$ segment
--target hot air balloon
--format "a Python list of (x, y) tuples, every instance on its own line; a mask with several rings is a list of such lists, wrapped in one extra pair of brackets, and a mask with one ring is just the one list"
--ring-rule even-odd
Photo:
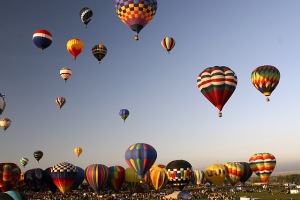
[(234, 186), (240, 179), (242, 175), (243, 171), (243, 166), (240, 164), (236, 162), (232, 163), (233, 162), (228, 162), (223, 166), (225, 166), (226, 172), (226, 177), (228, 181), (229, 181), (232, 186)]
[(243, 166), (243, 171), (242, 176), (241, 176), (239, 181), (244, 185), (247, 180), (252, 176), (253, 172), (251, 168), (250, 167), (249, 163), (245, 162), (237, 162)]
[(23, 167), (24, 165), (24, 169), (27, 164), (28, 164), (29, 160), (28, 158), (24, 158), (24, 157), (20, 159), (20, 163)]
[(100, 65), (101, 60), (106, 56), (107, 52), (107, 48), (104, 46), (106, 45), (100, 44), (96, 45), (92, 48), (92, 53), (97, 60), (98, 60), (98, 61)]
[(35, 159), (39, 162), (39, 161), (43, 156), (43, 152), (39, 150), (38, 150), (33, 153), (35, 154), (33, 154)]
[(81, 185), (85, 178), (85, 169), (84, 171), (81, 167), (77, 166), (76, 167), (77, 171), (77, 175), (75, 181), (70, 188), (70, 190), (77, 190), (80, 185)]
[(237, 85), (237, 77), (235, 73), (229, 68), (224, 66), (216, 66), (212, 67), (209, 67), (199, 74), (197, 81), (197, 83), (198, 87), (201, 92), (213, 105), (219, 109), (219, 117), (223, 116), (221, 110), (222, 112), (223, 107), (229, 99), (235, 90), (235, 89)]
[(79, 15), (80, 13), (80, 18), (83, 23), (85, 26), (86, 28), (88, 24), (91, 20), (93, 15), (93, 14), (92, 10), (90, 8), (86, 7), (85, 7), (81, 9)]
[(81, 147), (78, 147), (74, 148), (74, 154), (78, 157), (81, 155), (82, 151), (83, 151)]
[(195, 184), (198, 186), (200, 186), (204, 177), (204, 172), (201, 170), (193, 170), (194, 181), (194, 185)]
[(32, 168), (34, 169), (27, 170), (24, 175), (24, 178), (25, 182), (30, 189), (35, 192), (37, 192), (41, 191), (44, 187), (45, 186), (43, 174), (43, 170), (40, 168)]
[(272, 95), (271, 94), (277, 86), (279, 82), (280, 78), (280, 74), (279, 70), (275, 67), (270, 65), (266, 65), (258, 67), (252, 71), (251, 75), (251, 79), (252, 83), (255, 87), (257, 89), (268, 98), (266, 100), (268, 103), (269, 99), (268, 96)]
[(204, 173), (205, 178), (209, 180), (209, 181), (213, 183), (217, 186), (221, 186), (224, 181), (226, 177), (226, 170), (224, 165), (222, 164), (210, 164), (206, 169)]
[(109, 174), (108, 181), (109, 183), (116, 192), (118, 192), (121, 188), (124, 182), (125, 178), (125, 169), (121, 166), (115, 165), (117, 166), (112, 166), (108, 167)]
[(52, 193), (55, 193), (58, 188), (57, 187), (54, 183), (52, 179), (51, 172), (52, 167), (50, 167), (46, 168), (43, 172), (43, 175), (45, 183), (48, 187)]
[(34, 32), (33, 37), (34, 38), (32, 38), (35, 45), (39, 48), (40, 48), (40, 49), (42, 53), (44, 49), (48, 48), (51, 44), (53, 39), (51, 33), (49, 31), (45, 30), (38, 30)]
[(141, 30), (150, 22), (156, 13), (157, 7), (157, 1), (155, 0), (134, 0), (136, 1), (128, 0), (115, 0), (115, 8), (119, 18), (129, 27), (136, 33), (135, 36), (135, 40), (139, 39), (138, 35)]
[(70, 78), (72, 74), (72, 70), (71, 69), (67, 67), (64, 67), (60, 69), (60, 75), (62, 78), (62, 80), (63, 78), (66, 84), (66, 81)]
[(143, 178), (147, 171), (151, 168), (155, 161), (157, 157), (157, 153), (155, 149), (150, 145), (145, 143), (137, 143), (128, 147), (125, 153), (125, 159), (129, 167), (133, 169), (137, 174), (139, 178)]
[(258, 153), (253, 155), (252, 155), (249, 160), (249, 163), (250, 167), (255, 174), (261, 179), (263, 183), (267, 184), (268, 179), (269, 177), (272, 173), (275, 168), (276, 164), (276, 160), (275, 156), (270, 153)]
[(131, 168), (129, 167), (125, 169), (125, 181), (128, 185), (129, 189), (131, 193), (134, 193), (140, 184), (140, 183), (142, 179), (138, 177), (137, 173)]
[(166, 172), (166, 166), (162, 164), (158, 164), (151, 167), (148, 173), (149, 173), (150, 181), (150, 185), (157, 191), (158, 191), (165, 186), (168, 182), (168, 176)]
[(98, 194), (100, 194), (100, 192), (103, 186), (107, 183), (109, 174), (108, 169), (108, 167), (102, 164), (92, 164), (94, 165), (89, 165), (85, 170), (85, 176), (86, 180), (93, 190)]
[(15, 163), (0, 163), (0, 188), (2, 192), (5, 192), (9, 190), (13, 189), (20, 178), (21, 170)]
[[(14, 200), (28, 200), (27, 196), (23, 193), (18, 191), (10, 190), (8, 191), (7, 191), (4, 193), (2, 194), (6, 194), (8, 195)], [(6, 199), (2, 199), (1, 195), (0, 198), (1, 200), (5, 200)]]
[(2, 114), (6, 106), (6, 102), (4, 98), (5, 95), (4, 95), (0, 93), (0, 116)]
[(66, 102), (66, 99), (63, 97), (57, 97), (55, 100), (56, 104), (58, 105), (60, 109), (63, 107)]
[(124, 123), (125, 121), (129, 115), (129, 111), (126, 109), (121, 109), (119, 112), (120, 117), (124, 120)]
[(170, 52), (173, 48), (175, 45), (175, 40), (171, 37), (164, 37), (166, 38), (162, 39), (161, 44), (164, 49), (169, 53), (170, 53)]
[(188, 184), (192, 177), (192, 172), (193, 170), (191, 165), (188, 161), (182, 160), (174, 160), (170, 162), (169, 162), (166, 167), (168, 177), (168, 181), (174, 188), (178, 188), (181, 192), (182, 191), (184, 187)]
[(83, 50), (84, 48), (84, 43), (79, 39), (73, 38), (68, 41), (66, 45), (67, 49), (69, 52), (74, 58), (75, 61), (77, 57)]
[(0, 125), (3, 129), (5, 131), (9, 128), (11, 124), (11, 120), (8, 118), (2, 118), (0, 121)]
[(53, 182), (61, 192), (61, 193), (65, 194), (73, 184), (75, 182), (77, 175), (77, 171), (76, 167), (72, 164), (67, 162), (62, 162), (52, 167), (51, 171), (51, 175)]

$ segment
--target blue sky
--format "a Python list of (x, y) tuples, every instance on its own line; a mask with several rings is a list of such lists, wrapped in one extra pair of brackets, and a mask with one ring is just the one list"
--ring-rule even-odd
[[(78, 1), (66, 0), (58, 2), (33, 0), (29, 2), (11, 0), (2, 2), (4, 19), (1, 27), (0, 66), (0, 92), (6, 94), (7, 106), (1, 117), (9, 117), (12, 121), (11, 127), (0, 134), (0, 161), (18, 163), (21, 157), (29, 157), (29, 162), (24, 170), (39, 167), (44, 169), (65, 161), (84, 168), (91, 164), (120, 165), (127, 168), (124, 156), (127, 147), (138, 142), (148, 143), (156, 149), (158, 156), (156, 164), (168, 164), (171, 160), (182, 159), (189, 161), (194, 169), (205, 169), (209, 164), (241, 161), (247, 161), (255, 153), (270, 152), (278, 159), (275, 171), (291, 171), (300, 169), (299, 150), (300, 133), (299, 118), (300, 109), (298, 105), (300, 98), (297, 83), (300, 63), (299, 54), (300, 40), (299, 1), (293, 0), (285, 1), (273, 0), (257, 1), (199, 1), (159, 0), (157, 12), (153, 19), (141, 32), (139, 41), (134, 40), (134, 33), (118, 17), (115, 11), (113, 0), (91, 1)], [(218, 111), (202, 94), (197, 87), (197, 77), (204, 69), (217, 65), (229, 66), (236, 74), (238, 78), (237, 88), (223, 109), (223, 118), (218, 117)], [(270, 97), (271, 101), (266, 103), (265, 98), (252, 84), (250, 78), (252, 70), (261, 65), (272, 65), (277, 67), (281, 74), (280, 83)], [(32, 41), (32, 34), (39, 29), (45, 29), (51, 32), (54, 42), (42, 54)], [(75, 61), (66, 49), (66, 42), (72, 38), (79, 38), (84, 42), (85, 48)], [(91, 52), (92, 47), (100, 42), (108, 48), (108, 53), (100, 65)], [(80, 19), (79, 12), (84, 6), (93, 9), (94, 16), (86, 29)], [(168, 35), (176, 39), (176, 45), (169, 55), (161, 46), (160, 41)], [(59, 70), (63, 67), (70, 67), (74, 73), (65, 85), (59, 74)], [(131, 114), (124, 123), (118, 114), (121, 108), (127, 108)], [(60, 111), (54, 100), (59, 96), (64, 96), (67, 102)], [(38, 164), (33, 156), (34, 150), (43, 150), (44, 156)], [(83, 148), (83, 154), (77, 159), (72, 150), (78, 146)]]

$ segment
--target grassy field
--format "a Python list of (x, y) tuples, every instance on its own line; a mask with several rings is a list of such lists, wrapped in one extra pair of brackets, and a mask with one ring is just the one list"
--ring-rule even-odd
[(238, 192), (236, 196), (236, 200), (237, 200), (241, 199), (239, 198), (244, 196), (251, 197), (260, 198), (262, 200), (300, 200), (300, 195), (298, 194), (280, 194), (277, 192), (270, 193), (266, 192), (256, 192), (250, 193)]

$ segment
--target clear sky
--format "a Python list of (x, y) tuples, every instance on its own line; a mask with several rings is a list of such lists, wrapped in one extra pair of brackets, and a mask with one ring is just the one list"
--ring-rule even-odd
[[(91, 164), (118, 165), (127, 167), (124, 156), (127, 147), (139, 142), (151, 144), (158, 152), (156, 164), (168, 164), (171, 160), (182, 159), (189, 161), (194, 169), (204, 170), (209, 164), (242, 161), (247, 162), (254, 153), (271, 152), (277, 159), (276, 171), (300, 170), (300, 142), (299, 103), (300, 99), (298, 81), (300, 70), (300, 19), (300, 1), (296, 0), (283, 1), (279, 0), (229, 1), (213, 0), (158, 0), (158, 9), (153, 19), (141, 32), (139, 41), (134, 41), (134, 32), (119, 19), (116, 13), (113, 0), (83, 1), (66, 0), (60, 1), (46, 1), (34, 0), (28, 1), (10, 0), (1, 2), (3, 8), (2, 15), (0, 55), (0, 92), (5, 93), (7, 106), (1, 117), (9, 117), (13, 123), (7, 131), (0, 130), (0, 162), (15, 162), (24, 170), (38, 167), (43, 169), (65, 161), (84, 168)], [(198, 75), (206, 68), (216, 66), (228, 66), (236, 73), (238, 80), (237, 88), (223, 109), (223, 118), (218, 118), (218, 110), (199, 91), (196, 83)], [(261, 65), (272, 65), (278, 68), (281, 74), (280, 82), (267, 103), (264, 96), (253, 86), (250, 79), (252, 70)], [(37, 29), (46, 29), (53, 35), (53, 43), (43, 53), (33, 44), (32, 35)], [(65, 47), (70, 38), (80, 38), (85, 44), (85, 50), (74, 60)], [(108, 53), (100, 65), (91, 52), (92, 47), (100, 43), (107, 47)], [(84, 7), (92, 8), (94, 16), (86, 29), (81, 21), (78, 12)], [(160, 43), (165, 36), (173, 37), (176, 41), (176, 45), (169, 55), (162, 47)], [(63, 67), (70, 67), (74, 73), (65, 85), (58, 71)], [(118, 114), (121, 108), (126, 108), (131, 112), (125, 123)], [(55, 97), (64, 96), (67, 102), (61, 110), (55, 103)], [(33, 156), (34, 150), (43, 150), (44, 156), (38, 164)], [(21, 157), (29, 157), (29, 162), (25, 169), (18, 163)], [(83, 147), (83, 152), (79, 158), (74, 155), (73, 149), (78, 146)]]

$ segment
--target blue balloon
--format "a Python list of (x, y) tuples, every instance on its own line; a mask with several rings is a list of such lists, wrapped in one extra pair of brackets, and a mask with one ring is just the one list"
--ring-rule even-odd
[(121, 109), (119, 113), (119, 114), (124, 121), (124, 123), (126, 119), (129, 115), (129, 111), (126, 109)]

